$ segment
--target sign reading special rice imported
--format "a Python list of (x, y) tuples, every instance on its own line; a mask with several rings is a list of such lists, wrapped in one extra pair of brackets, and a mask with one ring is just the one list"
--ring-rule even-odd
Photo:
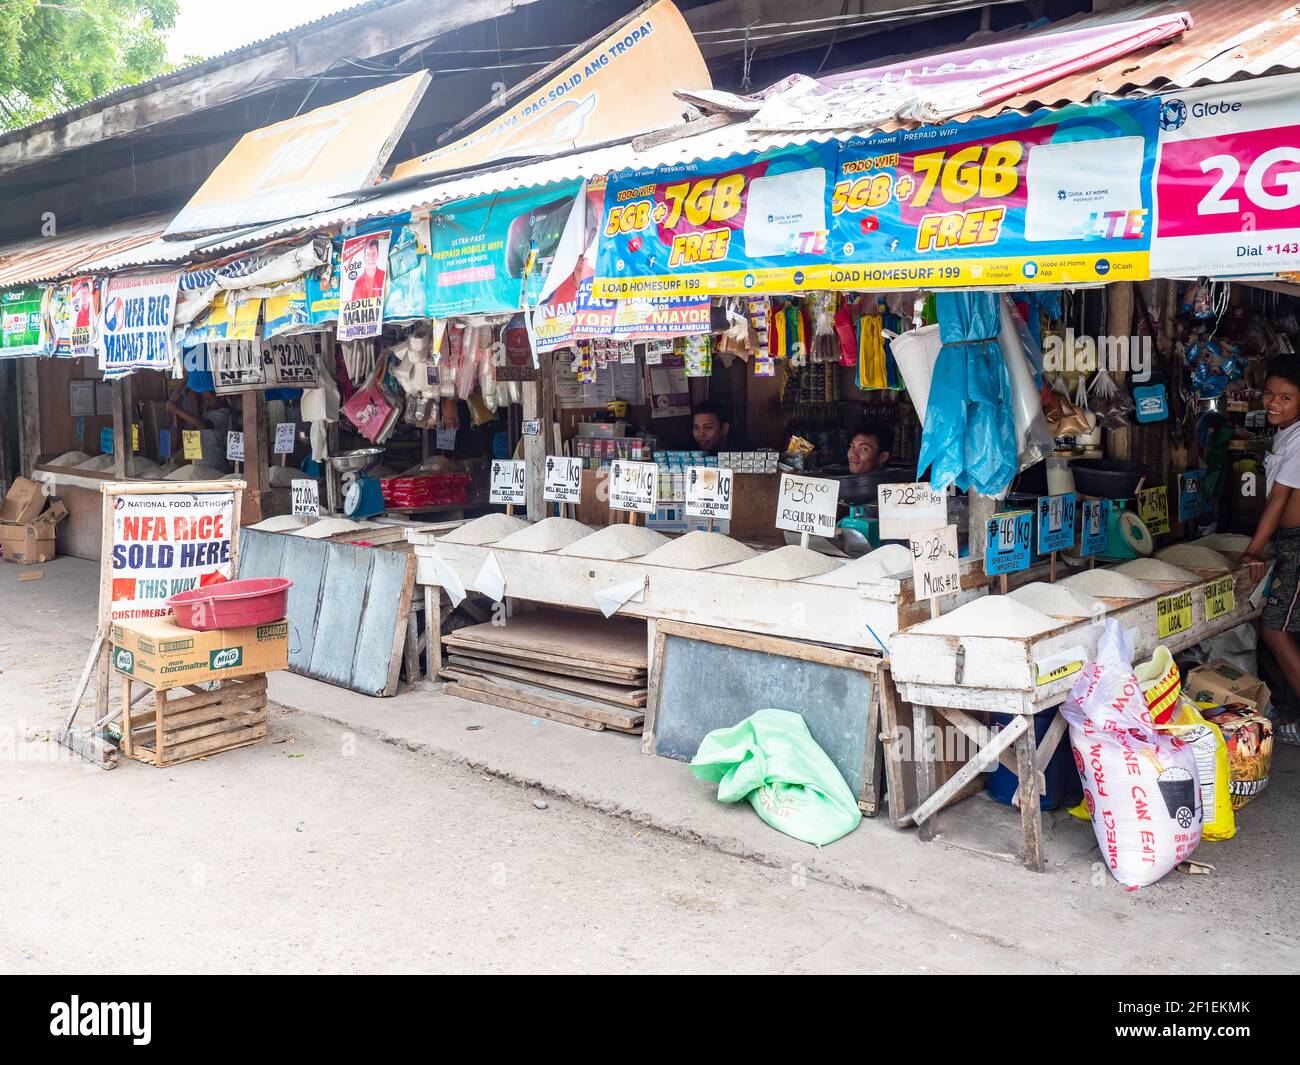
[(387, 230), (347, 239), (343, 245), (339, 286), (339, 315), (337, 333), (339, 342), (378, 337), (382, 331), (388, 264), (388, 251), (391, 232)]
[(163, 494), (120, 494), (113, 499), (113, 541), (111, 555), (111, 621), (168, 616), (171, 612), (166, 598), (181, 592), (232, 579), (232, 537), (237, 526), (234, 491)]
[(172, 360), (172, 331), (179, 278), (179, 273), (173, 270), (112, 275), (107, 283), (102, 304), (99, 335), (96, 342), (99, 358), (99, 367), (106, 377), (120, 376), (138, 369), (168, 369)]

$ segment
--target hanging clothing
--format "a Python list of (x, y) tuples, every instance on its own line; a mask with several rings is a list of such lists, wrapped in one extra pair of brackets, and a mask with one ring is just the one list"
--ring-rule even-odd
[(775, 358), (789, 358), (793, 356), (806, 355), (809, 351), (809, 335), (808, 326), (800, 307), (791, 300), (783, 307), (773, 312), (771, 320), (769, 339), (771, 356)]
[(879, 390), (888, 388), (882, 321), (880, 315), (867, 313), (862, 315), (859, 321), (858, 376), (858, 388), (865, 390)]

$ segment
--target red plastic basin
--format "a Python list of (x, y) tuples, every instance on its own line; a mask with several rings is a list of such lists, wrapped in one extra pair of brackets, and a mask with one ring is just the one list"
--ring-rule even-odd
[(277, 577), (236, 580), (213, 586), (196, 588), (170, 597), (167, 601), (179, 626), (200, 631), (257, 625), (283, 619), (287, 610), (287, 591), (292, 585), (292, 580)]

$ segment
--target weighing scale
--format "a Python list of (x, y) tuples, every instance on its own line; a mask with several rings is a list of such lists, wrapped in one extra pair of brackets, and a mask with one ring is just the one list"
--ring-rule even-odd
[(368, 474), (382, 461), (383, 449), (374, 447), (359, 449), (328, 458), (334, 470), (342, 475), (343, 499), (343, 511), (346, 516), (355, 519), (364, 519), (383, 513), (385, 508), (379, 479)]
[(839, 482), (839, 501), (848, 507), (848, 514), (837, 522), (837, 543), (850, 557), (858, 557), (881, 546), (879, 531), (878, 501), (877, 489), (881, 484), (914, 482), (916, 477), (915, 467), (888, 466), (871, 474), (840, 473), (835, 467), (828, 468), (823, 472)]
[(1114, 459), (1075, 459), (1070, 463), (1080, 500), (1111, 499), (1107, 526), (1107, 549), (1095, 556), (1099, 561), (1124, 562), (1153, 553), (1154, 541), (1146, 526), (1131, 508), (1141, 487), (1150, 475), (1150, 469), (1139, 464)]

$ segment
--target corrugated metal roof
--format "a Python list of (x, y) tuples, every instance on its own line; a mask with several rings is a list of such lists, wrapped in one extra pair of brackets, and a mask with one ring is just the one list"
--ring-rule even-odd
[(1179, 38), (1135, 55), (1126, 56), (1089, 71), (1067, 77), (970, 115), (992, 116), (1009, 110), (1026, 111), (1089, 101), (1095, 94), (1120, 95), (1225, 82), (1241, 78), (1300, 70), (1300, 4), (1278, 0), (1159, 0), (1110, 12), (1081, 16), (1053, 24), (1052, 30), (1087, 27), (1184, 11), (1191, 15), (1194, 25)]
[(97, 228), (88, 227), (0, 246), (0, 288), (10, 288), (85, 272), (89, 264), (108, 255), (122, 252), (155, 240), (162, 232), (171, 216), (166, 214), (152, 214)]

